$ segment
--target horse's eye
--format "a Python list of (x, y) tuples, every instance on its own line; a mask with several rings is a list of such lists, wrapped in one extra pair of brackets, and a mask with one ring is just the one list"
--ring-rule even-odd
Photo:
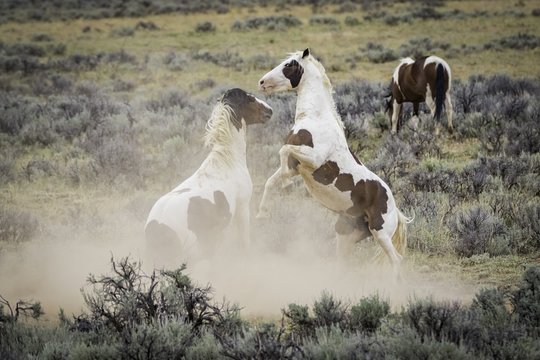
[(291, 67), (293, 65), (291, 63), (287, 63), (283, 66), (287, 67)]

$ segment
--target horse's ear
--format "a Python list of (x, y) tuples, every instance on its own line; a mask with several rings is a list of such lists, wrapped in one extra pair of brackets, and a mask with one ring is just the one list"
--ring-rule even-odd
[(310, 55), (310, 53), (309, 48), (306, 48), (303, 53), (302, 58), (304, 58)]

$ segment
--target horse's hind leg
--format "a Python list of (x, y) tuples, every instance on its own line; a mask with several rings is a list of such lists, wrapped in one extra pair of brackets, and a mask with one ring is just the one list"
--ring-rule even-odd
[(340, 215), (335, 225), (336, 237), (336, 253), (338, 261), (341, 265), (349, 264), (353, 263), (354, 259), (353, 254), (354, 256), (357, 244), (371, 235), (366, 222), (364, 218), (352, 218), (342, 215)]
[(412, 128), (416, 130), (418, 128), (419, 120), (419, 104), (418, 102), (414, 102), (413, 105), (413, 116), (411, 119), (411, 124)]
[(393, 105), (392, 116), (391, 123), (392, 127), (391, 132), (392, 134), (396, 134), (398, 130), (398, 122), (400, 114), (401, 108), (401, 104), (399, 104), (394, 98)]
[(390, 261), (395, 275), (397, 279), (401, 279), (401, 274), (400, 269), (401, 267), (402, 257), (397, 251), (394, 246), (392, 242), (392, 237), (386, 233), (386, 231), (383, 230), (379, 231), (371, 231), (374, 237), (382, 248), (385, 253), (388, 257)]
[(436, 104), (434, 99), (430, 88), (428, 84), (426, 91), (426, 93), (425, 100), (426, 104), (430, 110), (431, 116), (434, 117), (435, 115), (436, 108)]
[(434, 99), (430, 88), (428, 84), (426, 91), (426, 104), (430, 110), (431, 116), (432, 117), (434, 122), (435, 122), (435, 135), (438, 136), (440, 132), (440, 123), (435, 117), (436, 108), (436, 104)]
[(449, 93), (447, 93), (445, 99), (445, 105), (447, 116), (448, 127), (448, 131), (451, 133), (453, 133), (453, 124), (452, 120), (453, 114), (453, 109), (452, 104)]

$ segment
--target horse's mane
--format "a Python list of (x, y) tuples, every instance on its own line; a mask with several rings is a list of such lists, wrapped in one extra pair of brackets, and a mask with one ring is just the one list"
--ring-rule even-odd
[(232, 121), (231, 117), (234, 111), (232, 109), (229, 105), (224, 104), (220, 101), (214, 108), (210, 117), (206, 125), (206, 133), (204, 138), (206, 146), (212, 149), (212, 151), (221, 155), (220, 158), (225, 164), (230, 165), (233, 163), (233, 155), (231, 151), (232, 138), (233, 134), (231, 130), (231, 123)]
[(317, 67), (322, 77), (324, 87), (328, 91), (331, 103), (332, 109), (335, 119), (338, 123), (341, 129), (344, 130), (344, 125), (337, 111), (336, 105), (333, 96), (334, 91), (331, 83), (322, 64), (313, 56), (311, 54), (307, 59), (313, 64)]

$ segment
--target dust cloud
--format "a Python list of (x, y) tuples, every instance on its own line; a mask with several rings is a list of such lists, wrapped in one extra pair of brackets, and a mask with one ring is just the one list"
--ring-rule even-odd
[(166, 260), (148, 256), (143, 234), (144, 221), (123, 213), (111, 217), (97, 231), (94, 226), (72, 228), (58, 226), (33, 240), (11, 249), (0, 249), (0, 294), (13, 304), (19, 299), (40, 301), (48, 318), (55, 319), (60, 307), (68, 313), (79, 314), (84, 308), (81, 290), (89, 289), (86, 280), (90, 273), (97, 275), (110, 273), (110, 260), (129, 256), (133, 260), (140, 260), (146, 273), (156, 269), (178, 267), (187, 262), (187, 273), (199, 286), (211, 285), (214, 290), (214, 300), (224, 300), (241, 306), (243, 316), (276, 318), (289, 303), (311, 305), (325, 290), (346, 303), (353, 304), (363, 297), (375, 294), (388, 300), (396, 310), (413, 298), (431, 297), (439, 299), (470, 301), (477, 289), (471, 285), (449, 278), (448, 274), (434, 274), (429, 272), (420, 272), (405, 258), (402, 281), (396, 281), (390, 268), (374, 264), (370, 259), (377, 245), (369, 242), (360, 244), (354, 261), (346, 264), (337, 261), (334, 254), (333, 233), (334, 214), (328, 212), (312, 201), (292, 196), (285, 198), (271, 219), (252, 219), (251, 233), (252, 243), (249, 250), (242, 251), (224, 241), (211, 257), (196, 260), (177, 256), (166, 249), (163, 253), (169, 255)]

